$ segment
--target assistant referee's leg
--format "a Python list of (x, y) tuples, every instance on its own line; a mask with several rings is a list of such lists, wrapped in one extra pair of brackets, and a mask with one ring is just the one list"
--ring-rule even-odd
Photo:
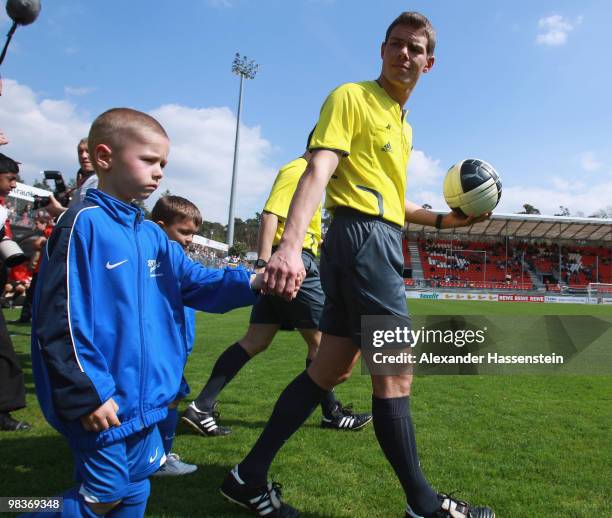
[(193, 403), (199, 411), (211, 412), (215, 402), (221, 392), (225, 388), (244, 366), (250, 360), (269, 346), (277, 332), (280, 326), (275, 324), (255, 324), (251, 323), (243, 337), (225, 350), (217, 360), (206, 384)]

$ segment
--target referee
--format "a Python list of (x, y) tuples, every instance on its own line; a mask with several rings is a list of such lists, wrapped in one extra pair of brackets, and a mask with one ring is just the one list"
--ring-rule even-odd
[[(307, 368), (316, 355), (321, 339), (321, 333), (318, 329), (324, 302), (324, 297), (317, 265), (315, 259), (321, 239), (321, 205), (319, 204), (307, 228), (301, 249), (301, 258), (306, 275), (295, 298), (290, 301), (271, 295), (262, 295), (253, 307), (247, 332), (240, 340), (226, 349), (218, 359), (204, 388), (183, 414), (181, 419), (203, 436), (222, 436), (231, 433), (230, 429), (219, 424), (216, 400), (222, 390), (253, 357), (267, 349), (278, 331), (298, 329), (308, 347)], [(255, 265), (257, 272), (262, 271), (271, 255), (279, 243), (283, 233), (290, 202), (312, 153), (306, 151), (302, 156), (290, 162), (281, 168), (276, 178), (262, 214), (258, 238), (258, 259)], [(330, 389), (321, 400), (322, 416), (321, 427), (347, 431), (361, 429), (372, 420), (371, 414), (355, 414), (349, 404), (345, 408), (335, 397), (334, 390)], [(312, 131), (308, 139), (309, 144), (312, 136)]]
[[(325, 189), (327, 208), (333, 212), (334, 217), (323, 246), (321, 261), (321, 277), (326, 299), (320, 326), (323, 333), (319, 351), (312, 364), (289, 384), (280, 396), (268, 423), (251, 451), (227, 476), (221, 488), (224, 497), (247, 507), (260, 516), (277, 517), (298, 516), (298, 512), (280, 500), (279, 485), (267, 481), (269, 466), (284, 443), (304, 422), (329, 389), (347, 379), (360, 355), (361, 316), (385, 315), (408, 319), (402, 273), (401, 229), (405, 221), (444, 228), (468, 225), (485, 218), (462, 218), (453, 213), (439, 216), (405, 200), (406, 170), (412, 147), (412, 131), (406, 120), (405, 106), (421, 75), (429, 72), (434, 64), (435, 31), (427, 18), (416, 12), (404, 12), (390, 24), (381, 47), (382, 69), (377, 80), (344, 84), (333, 91), (324, 102), (310, 147), (312, 157), (293, 198), (282, 238), (266, 269), (264, 279), (267, 291), (289, 298), (304, 275), (300, 254), (303, 236)], [(495, 518), (495, 513), (487, 507), (475, 507), (432, 489), (421, 470), (409, 405), (411, 374), (372, 375), (372, 410), (375, 433), (381, 448), (403, 487), (408, 505), (405, 515), (432, 518)]]

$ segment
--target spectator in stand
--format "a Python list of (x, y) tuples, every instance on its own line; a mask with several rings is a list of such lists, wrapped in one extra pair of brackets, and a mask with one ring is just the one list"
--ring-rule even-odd
[(9, 200), (5, 200), (5, 207), (9, 213), (9, 217), (11, 217), (11, 215), (13, 212), (15, 208), (15, 205), (13, 201)]
[[(98, 178), (91, 163), (88, 148), (88, 138), (82, 138), (79, 142), (77, 148), (78, 157), (80, 168), (77, 174), (77, 186), (74, 190), (69, 204), (69, 208), (75, 206), (84, 200), (87, 190), (97, 188), (98, 184)], [(55, 197), (51, 195), (49, 204), (46, 208), (51, 216), (56, 217), (65, 212), (68, 208), (61, 205)]]
[(32, 223), (32, 222), (29, 216), (27, 207), (22, 212), (20, 216), (20, 218), (17, 222), (16, 225), (23, 227), (30, 227)]
[[(25, 390), (23, 374), (6, 326), (4, 316), (0, 310), (0, 431), (25, 431), (32, 428), (27, 422), (16, 420), (11, 416), (11, 412), (25, 407)], [(19, 170), (18, 163), (0, 152), (0, 220), (3, 224), (0, 230), (0, 238), (12, 238), (10, 226), (6, 221), (8, 215), (4, 205), (5, 198), (11, 190), (15, 188)], [(0, 277), (1, 285), (5, 284), (7, 274), (5, 265), (0, 262)]]

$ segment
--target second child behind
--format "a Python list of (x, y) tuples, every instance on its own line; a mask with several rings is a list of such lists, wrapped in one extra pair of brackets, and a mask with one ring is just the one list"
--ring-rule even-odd
[[(190, 201), (182, 197), (169, 195), (160, 198), (156, 203), (151, 212), (151, 220), (162, 228), (170, 240), (177, 242), (186, 253), (194, 235), (202, 223), (202, 217), (198, 208)], [(183, 374), (179, 390), (173, 402), (169, 405), (167, 418), (157, 424), (162, 440), (167, 459), (165, 464), (153, 476), (179, 476), (192, 473), (197, 470), (197, 466), (183, 462), (177, 454), (171, 451), (173, 445), (178, 419), (178, 404), (189, 394), (190, 388)], [(195, 311), (189, 307), (185, 307), (187, 357), (191, 354), (195, 338)]]

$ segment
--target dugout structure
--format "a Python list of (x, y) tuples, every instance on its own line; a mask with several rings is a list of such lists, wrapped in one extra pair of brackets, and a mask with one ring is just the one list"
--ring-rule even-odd
[[(437, 230), (430, 227), (409, 223), (404, 230), (407, 242), (404, 248), (410, 273), (406, 275), (408, 286), (435, 288), (509, 289), (554, 292), (566, 294), (596, 295), (595, 289), (607, 290), (606, 285), (612, 285), (612, 219), (516, 214), (494, 214), (491, 218), (470, 227)], [(479, 252), (485, 261), (476, 267), (478, 271), (471, 271), (472, 256)], [(430, 262), (429, 258), (437, 255), (438, 259)], [(415, 252), (418, 246), (420, 257)]]

